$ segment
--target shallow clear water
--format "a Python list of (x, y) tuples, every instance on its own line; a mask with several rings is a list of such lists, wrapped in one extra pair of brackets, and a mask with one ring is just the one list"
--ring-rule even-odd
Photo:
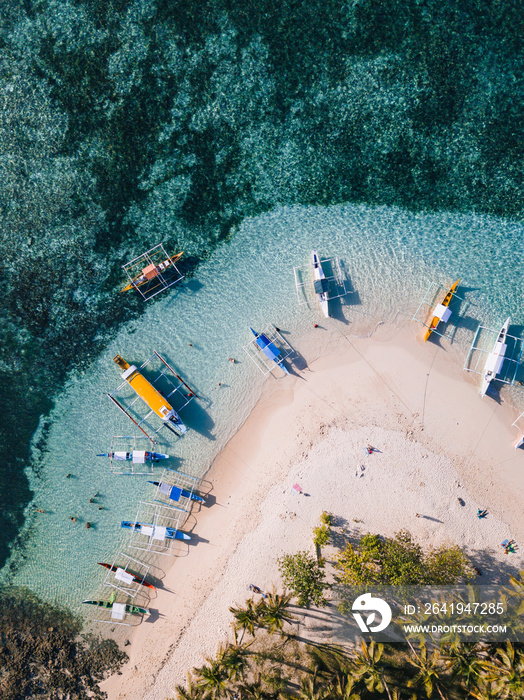
[[(298, 306), (292, 267), (309, 264), (311, 249), (317, 247), (322, 257), (339, 256), (355, 294), (333, 309), (346, 333), (362, 334), (372, 329), (378, 320), (411, 319), (430, 282), (437, 281), (445, 286), (461, 276), (460, 292), (469, 302), (466, 321), (455, 339), (464, 355), (473, 338), (476, 322), (497, 327), (510, 314), (516, 330), (524, 321), (522, 273), (520, 267), (524, 226), (503, 220), (443, 213), (434, 215), (414, 214), (391, 208), (346, 205), (326, 208), (304, 207), (281, 208), (243, 223), (238, 233), (199, 268), (194, 278), (163, 294), (158, 302), (149, 305), (141, 318), (122, 330), (99, 359), (69, 383), (57, 399), (43, 448), (35, 448), (30, 480), (35, 493), (22, 540), (2, 574), (7, 584), (26, 585), (49, 600), (58, 600), (78, 609), (82, 598), (94, 597), (106, 574), (96, 561), (111, 561), (120, 550), (140, 560), (140, 552), (126, 548), (129, 536), (120, 529), (121, 519), (135, 519), (139, 500), (149, 500), (154, 493), (145, 476), (115, 476), (110, 473), (109, 460), (94, 456), (109, 449), (112, 435), (140, 434), (105, 395), (120, 383), (119, 371), (112, 359), (118, 352), (128, 361), (139, 365), (157, 349), (195, 389), (200, 398), (181, 414), (191, 429), (179, 440), (166, 430), (160, 431), (158, 449), (173, 455), (170, 465), (192, 475), (203, 476), (215, 455), (244, 420), (259, 394), (264, 378), (241, 348), (251, 340), (249, 325), (260, 331), (272, 322), (283, 330), (293, 346), (322, 318), (318, 306)], [(522, 390), (516, 386), (511, 394), (518, 405)], [(279, 369), (271, 381), (284, 380)], [(97, 493), (96, 503), (88, 502)]]

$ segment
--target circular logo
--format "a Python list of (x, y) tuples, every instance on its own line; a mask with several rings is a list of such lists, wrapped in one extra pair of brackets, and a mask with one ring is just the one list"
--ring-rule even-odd
[[(366, 593), (355, 599), (352, 608), (354, 617), (362, 632), (380, 632), (387, 628), (391, 621), (392, 617), (392, 612), (388, 603), (382, 599), (374, 597), (370, 594)], [(376, 626), (371, 626), (375, 621), (377, 611), (381, 615), (381, 620)], [(365, 621), (359, 612), (367, 612), (369, 613)]]

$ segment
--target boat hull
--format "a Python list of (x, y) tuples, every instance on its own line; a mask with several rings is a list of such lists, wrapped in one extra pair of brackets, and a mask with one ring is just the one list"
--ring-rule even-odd
[[(133, 457), (133, 452), (125, 452), (104, 453), (96, 455), (102, 457), (107, 457), (111, 458), (116, 461), (132, 461)], [(170, 456), (166, 454), (153, 452), (145, 452), (145, 461), (159, 461), (164, 459), (168, 459)]]
[(500, 372), (504, 359), (506, 348), (505, 342), (511, 319), (509, 316), (505, 322), (498, 335), (492, 351), (488, 357), (485, 366), (485, 372), (481, 388), (481, 397), (485, 396), (491, 383)]
[(315, 290), (323, 314), (327, 319), (329, 316), (329, 303), (326, 278), (321, 263), (319, 256), (316, 250), (312, 250), (312, 255), (313, 277)]
[[(205, 499), (198, 494), (184, 489), (181, 489), (180, 495), (185, 498), (189, 498), (191, 500), (201, 503), (205, 503)], [(152, 484), (158, 487), (161, 482), (153, 481), (148, 481), (148, 483)], [(178, 499), (169, 496), (170, 500), (178, 501)]]
[[(126, 613), (131, 614), (140, 614), (150, 616), (150, 611), (146, 608), (139, 606), (132, 605), (126, 604), (125, 609)], [(113, 606), (113, 602), (109, 601), (103, 601), (85, 600), (81, 602), (84, 604), (88, 604), (107, 609), (111, 609)]]
[(169, 428), (174, 432), (181, 435), (187, 433), (187, 428), (174, 408), (168, 401), (139, 370), (135, 365), (121, 364), (117, 358), (123, 359), (116, 355), (115, 361), (121, 367), (127, 365), (127, 367), (121, 375), (122, 378), (131, 388), (144, 402), (164, 423)]
[[(143, 580), (143, 578), (131, 571), (126, 571), (134, 578), (134, 582), (138, 584), (151, 589), (156, 590), (155, 586)], [(119, 568), (115, 565), (110, 565), (106, 563), (98, 562), (98, 564), (104, 567), (110, 571), (115, 572)]]
[[(441, 320), (438, 316), (433, 316), (430, 324), (425, 334), (424, 341), (426, 342), (434, 331), (436, 330)], [(451, 301), (457, 287), (460, 281), (460, 277), (452, 286), (446, 295), (441, 303), (442, 306), (448, 307)]]
[(287, 374), (290, 373), (284, 364), (281, 355), (281, 351), (269, 339), (265, 334), (258, 334), (252, 327), (250, 329), (255, 337), (255, 342), (267, 358), (273, 361)]
[[(131, 282), (124, 287), (120, 292), (125, 292), (130, 290), (135, 289), (145, 284), (149, 281), (145, 275), (139, 275)], [(156, 267), (161, 272), (167, 269), (173, 264), (177, 262), (182, 256), (183, 252), (171, 257)]]
[[(166, 529), (166, 539), (191, 540), (191, 536), (188, 534), (174, 528), (168, 527)], [(133, 530), (139, 532), (141, 531), (142, 527), (154, 527), (153, 525), (144, 523), (137, 523), (129, 521), (121, 521), (121, 528), (126, 529)]]

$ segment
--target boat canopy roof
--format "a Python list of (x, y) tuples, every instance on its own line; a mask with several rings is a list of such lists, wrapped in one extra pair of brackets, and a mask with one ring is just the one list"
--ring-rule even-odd
[(115, 573), (115, 578), (120, 581), (130, 584), (134, 581), (134, 579), (133, 575), (129, 573), (120, 567), (117, 567), (117, 569)]
[(442, 304), (438, 304), (434, 310), (434, 316), (441, 320), (443, 322), (447, 322), (451, 315), (451, 310), (446, 306)]
[(126, 612), (126, 608), (125, 604), (119, 603), (113, 603), (111, 610), (111, 618), (120, 620), (124, 619), (124, 616)]
[(264, 354), (271, 360), (277, 360), (280, 356), (280, 350), (271, 342), (269, 342), (266, 336), (260, 336), (255, 340), (259, 346)]
[(314, 280), (314, 290), (316, 294), (321, 294), (329, 291), (329, 283), (327, 279), (323, 278), (322, 279), (318, 279)]
[(488, 358), (486, 362), (485, 368), (486, 372), (491, 371), (495, 375), (499, 373), (502, 367), (505, 358), (504, 357), (507, 346), (504, 344), (497, 343), (493, 352)]
[(161, 482), (159, 486), (159, 492), (166, 496), (170, 499), (175, 501), (179, 501), (181, 497), (182, 493), (182, 489), (176, 486), (172, 486), (172, 485), (165, 482)]
[(162, 540), (166, 539), (167, 533), (167, 529), (165, 526), (153, 525), (154, 526), (146, 525), (142, 525), (141, 530), (142, 534), (150, 537), (155, 540)]

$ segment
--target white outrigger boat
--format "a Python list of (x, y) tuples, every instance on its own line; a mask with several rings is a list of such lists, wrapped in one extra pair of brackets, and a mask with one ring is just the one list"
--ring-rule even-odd
[(487, 358), (484, 370), (484, 374), (481, 391), (482, 398), (486, 393), (492, 380), (496, 378), (502, 367), (507, 347), (506, 342), (506, 338), (511, 318), (508, 317), (500, 331), (492, 351)]
[(314, 281), (314, 289), (319, 301), (323, 313), (326, 318), (329, 318), (328, 301), (329, 283), (325, 276), (317, 250), (313, 250), (312, 253), (313, 277)]
[(118, 461), (131, 461), (134, 463), (142, 464), (148, 461), (154, 462), (169, 458), (168, 454), (145, 451), (132, 450), (134, 451), (116, 451), (98, 454), (99, 457), (108, 457), (113, 460)]

